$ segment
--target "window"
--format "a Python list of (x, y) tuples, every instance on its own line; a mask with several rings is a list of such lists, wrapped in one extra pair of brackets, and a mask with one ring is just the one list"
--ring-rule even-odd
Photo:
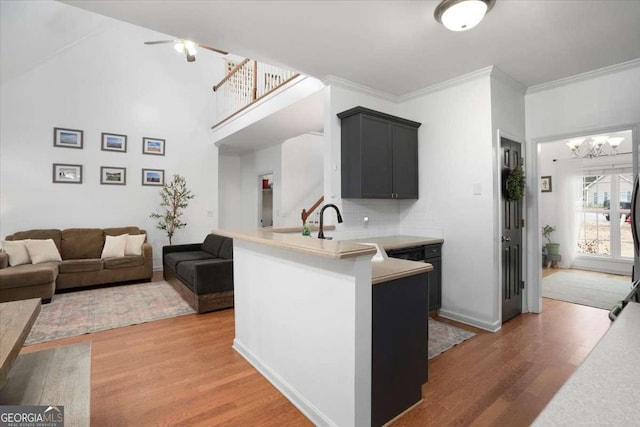
[(614, 171), (605, 171), (601, 174), (594, 173), (583, 176), (582, 183), (583, 199), (582, 206), (578, 209), (579, 219), (579, 227), (577, 247), (578, 254), (588, 256), (604, 256), (612, 258), (632, 258), (634, 254), (630, 220), (630, 210), (631, 190), (633, 185), (631, 173), (622, 173)]

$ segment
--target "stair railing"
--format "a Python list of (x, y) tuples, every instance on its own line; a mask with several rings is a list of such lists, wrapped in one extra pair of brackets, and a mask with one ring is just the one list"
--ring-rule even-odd
[(301, 75), (292, 71), (246, 58), (232, 67), (225, 77), (212, 88), (216, 95), (217, 117), (225, 117), (211, 127), (213, 129), (222, 124), (274, 91)]
[(303, 225), (304, 226), (305, 225), (308, 218), (324, 201), (324, 196), (321, 196), (312, 206), (309, 210), (303, 209), (301, 213), (301, 217)]

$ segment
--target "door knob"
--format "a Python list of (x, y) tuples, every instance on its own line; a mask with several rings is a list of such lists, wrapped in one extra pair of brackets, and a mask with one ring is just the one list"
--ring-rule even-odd
[(510, 242), (511, 240), (511, 238), (510, 237), (502, 236), (501, 241), (504, 242)]

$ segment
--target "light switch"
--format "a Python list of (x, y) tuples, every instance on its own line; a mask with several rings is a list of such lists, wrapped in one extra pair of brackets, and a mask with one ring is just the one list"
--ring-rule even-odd
[(481, 185), (480, 183), (474, 183), (473, 186), (473, 195), (480, 195), (482, 194), (482, 190)]

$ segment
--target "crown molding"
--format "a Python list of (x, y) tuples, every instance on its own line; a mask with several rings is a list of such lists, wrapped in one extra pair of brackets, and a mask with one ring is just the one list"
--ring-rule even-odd
[(424, 96), (431, 93), (452, 87), (463, 83), (490, 76), (495, 66), (490, 66), (445, 81), (413, 92), (408, 93), (399, 97), (398, 98), (398, 102), (404, 102), (416, 98)]
[(399, 98), (396, 96), (380, 90), (356, 83), (333, 75), (329, 75), (320, 81), (327, 86), (335, 86), (340, 87), (362, 93), (368, 95), (380, 98), (392, 102), (397, 103)]
[(508, 74), (497, 67), (493, 66), (491, 73), (491, 78), (499, 81), (505, 84), (518, 92), (523, 95), (527, 92), (527, 88), (525, 85), (520, 82), (516, 80)]
[(541, 84), (532, 86), (528, 88), (526, 94), (531, 94), (579, 82), (603, 76), (628, 70), (640, 67), (640, 58), (594, 70)]

